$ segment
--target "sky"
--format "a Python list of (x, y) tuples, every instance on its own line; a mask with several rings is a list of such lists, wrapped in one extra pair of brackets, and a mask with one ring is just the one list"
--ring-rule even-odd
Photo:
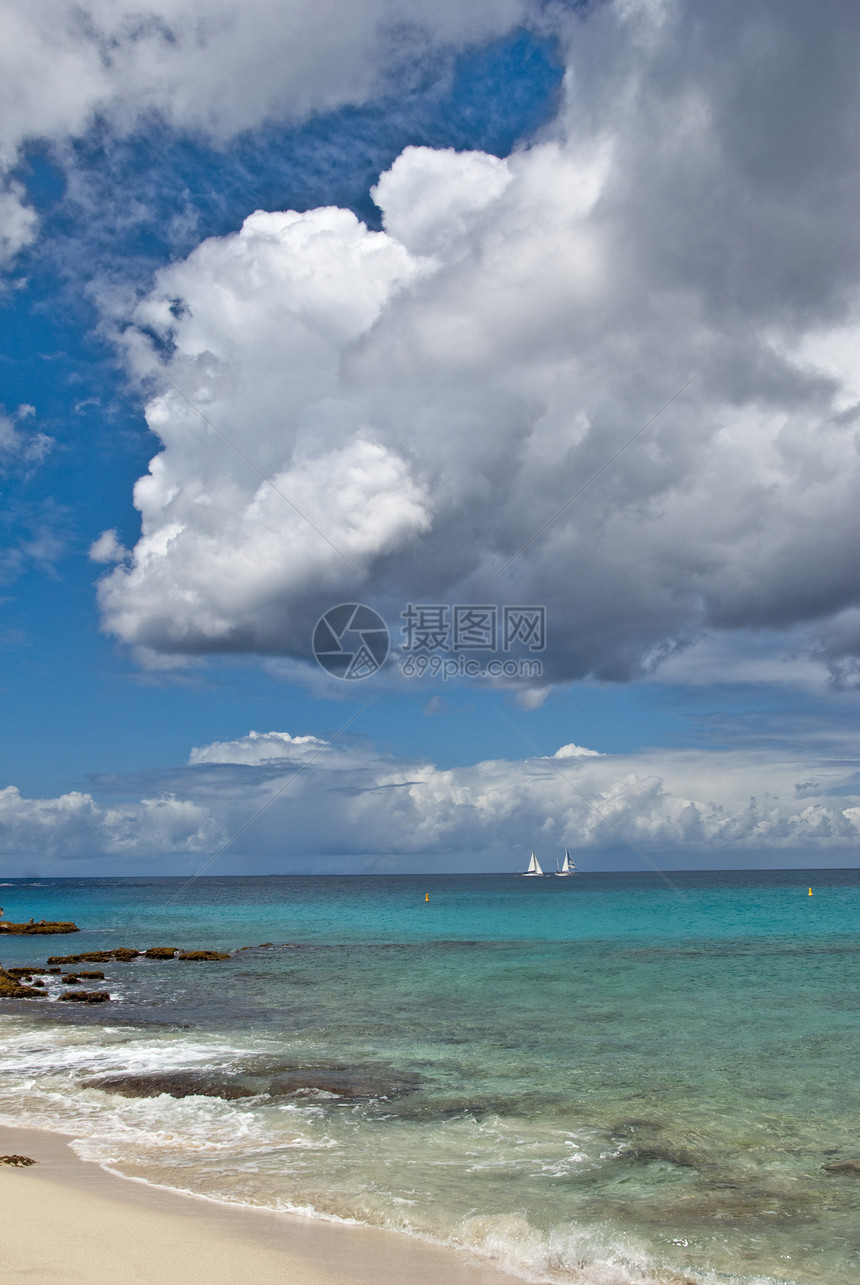
[(0, 60), (0, 873), (8, 876), (517, 871), (534, 848), (548, 869), (568, 846), (582, 869), (825, 868), (858, 865), (860, 261), (859, 9), (847, 0), (723, 0), (435, 0), (142, 0), (1, 0)]

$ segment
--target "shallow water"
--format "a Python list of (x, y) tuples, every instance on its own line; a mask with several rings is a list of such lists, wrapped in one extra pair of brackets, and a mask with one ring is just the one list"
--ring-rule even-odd
[(118, 963), (105, 967), (112, 1005), (73, 1013), (68, 1005), (7, 1003), (0, 1021), (0, 1112), (4, 1121), (73, 1131), (81, 1154), (151, 1181), (226, 1199), (373, 1223), (469, 1248), (528, 1278), (618, 1285), (655, 1280), (821, 1282), (854, 1285), (860, 1277), (860, 1174), (826, 1172), (823, 1164), (860, 1158), (855, 1071), (860, 1042), (860, 872), (838, 870), (806, 878), (797, 872), (671, 876), (682, 896), (651, 874), (520, 880), (509, 876), (199, 879), (180, 892), (180, 880), (15, 881), (0, 890), (8, 918), (74, 918), (85, 930), (73, 937), (1, 940), (6, 965), (118, 945), (251, 948), (225, 963)]

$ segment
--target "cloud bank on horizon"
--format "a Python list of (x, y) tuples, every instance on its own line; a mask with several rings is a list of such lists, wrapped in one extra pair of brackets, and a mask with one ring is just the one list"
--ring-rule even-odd
[[(122, 873), (125, 860), (167, 858), (166, 873), (176, 873), (172, 857), (210, 858), (242, 828), (243, 832), (208, 869), (209, 874), (371, 871), (414, 869), (419, 858), (423, 869), (516, 869), (531, 846), (551, 860), (566, 844), (575, 847), (585, 868), (647, 868), (636, 848), (660, 854), (660, 864), (668, 869), (720, 864), (808, 865), (811, 846), (833, 866), (852, 863), (860, 834), (860, 798), (852, 772), (838, 760), (757, 750), (729, 751), (663, 750), (634, 755), (604, 755), (570, 743), (548, 758), (488, 760), (446, 771), (427, 761), (403, 761), (358, 738), (331, 743), (312, 736), (252, 732), (245, 737), (194, 748), (187, 768), (100, 780), (92, 792), (74, 792), (50, 799), (25, 799), (13, 786), (0, 791), (0, 846), (12, 874), (34, 859), (43, 875), (77, 859), (88, 873)], [(243, 830), (250, 817), (271, 801), (250, 830)]]
[[(548, 606), (547, 679), (631, 679), (709, 633), (773, 631), (825, 664), (839, 683), (858, 680), (860, 592), (849, 549), (857, 546), (860, 391), (856, 365), (860, 256), (856, 52), (860, 13), (838, 4), (821, 13), (771, 0), (715, 6), (643, 2), (551, 11), (567, 64), (562, 110), (541, 138), (507, 158), (409, 146), (374, 187), (384, 231), (371, 231), (346, 209), (256, 212), (233, 235), (206, 240), (182, 261), (162, 269), (121, 336), (130, 371), (147, 391), (147, 420), (164, 445), (134, 489), (142, 536), (100, 584), (104, 627), (159, 667), (222, 651), (308, 659), (310, 630), (326, 606), (360, 597), (395, 620), (406, 601), (520, 601)], [(184, 400), (192, 402), (276, 486), (278, 494)], [(629, 438), (684, 387), (635, 443)], [(487, 8), (488, 21), (509, 22), (512, 10)], [(440, 38), (465, 38), (440, 20)]]
[(629, 756), (602, 755), (574, 744), (564, 745), (551, 758), (493, 759), (443, 771), (429, 762), (406, 762), (378, 751), (368, 740), (328, 741), (280, 732), (252, 732), (248, 736), (193, 749), (188, 767), (146, 775), (144, 788), (134, 776), (101, 780), (93, 793), (72, 793), (49, 799), (26, 799), (12, 786), (0, 792), (0, 848), (17, 871), (20, 862), (36, 856), (42, 875), (71, 858), (87, 862), (86, 873), (96, 873), (103, 858), (212, 857), (270, 798), (275, 800), (207, 872), (211, 874), (311, 871), (415, 869), (415, 857), (443, 870), (466, 859), (472, 869), (515, 869), (528, 848), (538, 846), (550, 859), (568, 843), (587, 866), (603, 869), (608, 859), (625, 869), (645, 869), (642, 858), (618, 836), (618, 830), (637, 847), (660, 854), (663, 867), (743, 864), (752, 855), (759, 864), (809, 864), (810, 845), (833, 865), (850, 864), (860, 837), (860, 795), (844, 763), (793, 756), (774, 757), (773, 750), (664, 750)]

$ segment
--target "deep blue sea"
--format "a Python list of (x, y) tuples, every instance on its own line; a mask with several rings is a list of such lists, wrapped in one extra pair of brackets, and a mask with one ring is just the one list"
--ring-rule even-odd
[(860, 871), (672, 874), (673, 888), (652, 873), (523, 879), (512, 876), (307, 877), (5, 881), (0, 888), (7, 919), (74, 919), (83, 931), (71, 937), (0, 937), (2, 964), (44, 964), (49, 954), (159, 945), (231, 951), (230, 960), (214, 963), (138, 960), (101, 966), (113, 1002), (92, 1008), (54, 1002), (65, 986), (54, 977), (49, 1002), (6, 1001), (0, 1010), (0, 1120), (73, 1133), (79, 1153), (124, 1174), (214, 1198), (384, 1226), (484, 1255), (525, 1280), (607, 1285), (806, 1282), (858, 1285), (860, 1268)]

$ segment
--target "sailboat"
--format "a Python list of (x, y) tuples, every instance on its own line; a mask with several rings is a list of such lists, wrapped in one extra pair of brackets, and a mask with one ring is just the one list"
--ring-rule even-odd
[(527, 870), (521, 873), (523, 877), (538, 877), (543, 876), (543, 872), (534, 852), (532, 850)]
[(571, 859), (568, 849), (566, 848), (563, 862), (561, 868), (554, 872), (557, 877), (566, 877), (578, 873), (575, 863)]

